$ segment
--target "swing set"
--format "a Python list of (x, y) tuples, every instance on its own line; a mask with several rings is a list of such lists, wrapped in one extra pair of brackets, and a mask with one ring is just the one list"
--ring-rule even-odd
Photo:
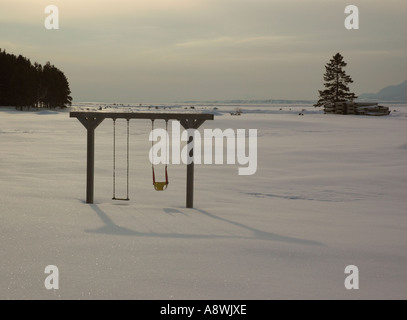
[[(129, 201), (129, 170), (130, 119), (150, 119), (152, 123), (152, 130), (154, 130), (154, 121), (158, 119), (166, 121), (165, 127), (168, 132), (168, 120), (177, 120), (186, 129), (197, 129), (207, 120), (214, 120), (214, 114), (194, 113), (164, 113), (142, 112), (70, 112), (70, 117), (78, 119), (87, 130), (87, 156), (86, 203), (94, 203), (94, 159), (95, 137), (95, 130), (104, 119), (109, 118), (113, 119), (113, 195), (112, 200)], [(126, 197), (116, 197), (116, 178), (117, 174), (116, 155), (116, 119), (126, 119), (127, 124), (126, 175)], [(191, 135), (187, 144), (192, 144), (190, 154), (192, 158), (191, 163), (187, 164), (186, 189), (186, 208), (193, 208), (194, 172), (193, 147), (194, 141)], [(162, 191), (166, 190), (169, 184), (168, 171), (168, 152), (164, 171), (165, 177), (165, 181), (156, 181), (156, 176), (154, 164), (154, 159), (152, 159), (152, 178), (155, 191)], [(168, 141), (166, 141), (166, 146), (168, 149)]]

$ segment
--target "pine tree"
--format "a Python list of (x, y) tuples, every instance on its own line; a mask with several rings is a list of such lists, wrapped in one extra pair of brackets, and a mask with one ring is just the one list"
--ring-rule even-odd
[(0, 49), (0, 106), (14, 106), (21, 109), (25, 107), (65, 108), (67, 106), (71, 105), (72, 99), (68, 81), (64, 73), (49, 62), (43, 66), (37, 63), (32, 64), (30, 60), (21, 55), (17, 56), (12, 54), (8, 54)]
[(324, 90), (318, 90), (319, 94), (319, 101), (313, 106), (318, 107), (325, 105), (329, 103), (333, 103), (343, 101), (352, 101), (358, 97), (355, 94), (350, 92), (348, 85), (350, 83), (354, 83), (350, 76), (346, 74), (343, 68), (347, 66), (347, 63), (343, 61), (343, 57), (340, 53), (336, 53), (330, 61), (330, 62), (325, 65), (326, 71), (323, 78), (325, 82), (324, 85), (327, 88)]

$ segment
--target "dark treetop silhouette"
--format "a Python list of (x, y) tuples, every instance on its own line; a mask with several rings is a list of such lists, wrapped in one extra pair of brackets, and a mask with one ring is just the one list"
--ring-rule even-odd
[(0, 106), (14, 106), (22, 109), (24, 107), (63, 108), (71, 104), (72, 99), (68, 81), (63, 72), (48, 62), (43, 66), (37, 63), (32, 64), (29, 60), (21, 55), (17, 56), (12, 54), (8, 54), (0, 49)]

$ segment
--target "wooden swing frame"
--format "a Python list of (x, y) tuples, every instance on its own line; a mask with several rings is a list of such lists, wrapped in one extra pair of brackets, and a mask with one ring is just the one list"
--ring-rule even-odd
[[(116, 119), (122, 118), (125, 119), (148, 119), (153, 120), (157, 119), (170, 120), (178, 120), (185, 129), (197, 129), (207, 120), (214, 120), (214, 114), (198, 113), (179, 113), (127, 112), (70, 112), (70, 118), (77, 118), (87, 130), (87, 148), (86, 193), (86, 203), (94, 203), (94, 160), (95, 138), (95, 130), (105, 118)], [(187, 165), (186, 190), (186, 208), (193, 208), (194, 180), (194, 174), (193, 147), (194, 141), (191, 135), (188, 142), (192, 144), (190, 154), (192, 161)]]

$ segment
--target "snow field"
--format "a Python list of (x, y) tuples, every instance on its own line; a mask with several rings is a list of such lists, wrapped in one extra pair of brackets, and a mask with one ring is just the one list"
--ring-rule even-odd
[[(95, 174), (95, 204), (85, 205), (86, 131), (76, 119), (69, 118), (68, 112), (18, 112), (12, 109), (0, 109), (0, 240), (0, 299), (405, 299), (407, 293), (406, 184), (406, 106), (391, 106), (398, 111), (387, 117), (324, 115), (308, 106), (304, 116), (298, 116), (299, 107), (291, 110), (260, 106), (242, 106), (243, 116), (229, 116), (232, 106), (219, 106), (214, 121), (206, 121), (202, 128), (258, 129), (258, 170), (254, 176), (238, 176), (238, 165), (195, 165), (195, 209), (185, 209), (185, 165), (169, 165), (170, 184), (166, 192), (154, 192), (151, 179), (151, 165), (148, 161), (150, 122), (141, 120), (131, 121), (130, 184), (130, 202), (112, 202), (112, 120), (106, 120), (96, 129)], [(117, 195), (125, 193), (125, 120), (117, 128)], [(351, 291), (344, 289), (345, 267), (352, 264), (358, 266), (360, 274), (360, 289)], [(60, 268), (59, 290), (46, 290), (44, 268), (52, 264)], [(155, 171), (163, 178), (163, 167), (157, 166)]]

